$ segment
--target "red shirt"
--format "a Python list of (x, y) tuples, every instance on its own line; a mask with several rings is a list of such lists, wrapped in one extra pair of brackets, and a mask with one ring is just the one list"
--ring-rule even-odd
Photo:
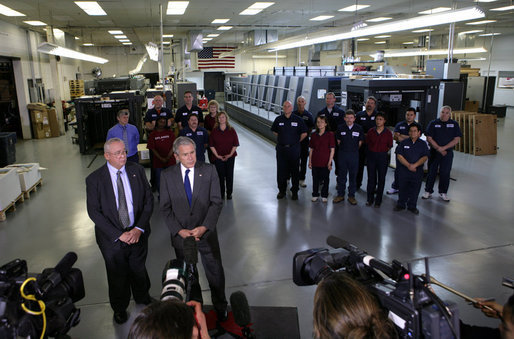
[(374, 128), (369, 129), (366, 138), (366, 143), (369, 151), (374, 152), (388, 152), (391, 148), (393, 144), (393, 137), (392, 133), (388, 128), (384, 127), (384, 129), (379, 135), (377, 132), (376, 127), (372, 127)]
[[(214, 147), (218, 155), (222, 156), (230, 154), (231, 151), (234, 146), (239, 146), (238, 136), (234, 128), (228, 129), (227, 127), (223, 132), (220, 128), (216, 128), (212, 130), (209, 139), (209, 146)], [(235, 151), (232, 157), (234, 157), (238, 154)]]
[(317, 132), (313, 133), (310, 138), (309, 147), (313, 150), (312, 155), (311, 162), (313, 167), (327, 167), (330, 156), (331, 149), (335, 148), (335, 138), (333, 132), (327, 131), (321, 135)]
[(214, 126), (216, 122), (216, 117), (211, 117), (210, 113), (209, 115), (208, 113), (204, 118), (204, 128), (207, 129), (211, 133), (214, 128)]
[[(163, 157), (167, 157), (169, 153), (172, 149), (175, 138), (175, 134), (171, 130), (165, 129), (160, 131), (154, 130), (149, 136), (147, 146), (148, 149), (157, 151), (158, 154)], [(167, 163), (162, 162), (161, 160), (154, 156), (153, 159), (153, 168), (162, 168), (171, 166), (175, 165), (176, 161), (174, 156), (171, 157)]]

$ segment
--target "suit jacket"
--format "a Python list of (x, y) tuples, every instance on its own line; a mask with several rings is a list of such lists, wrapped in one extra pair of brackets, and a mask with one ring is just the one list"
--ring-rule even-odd
[(217, 221), (222, 208), (222, 202), (220, 190), (219, 179), (216, 169), (213, 165), (201, 162), (196, 162), (194, 169), (194, 183), (191, 207), (189, 205), (185, 191), (181, 172), (180, 163), (177, 164), (163, 171), (161, 176), (160, 197), (160, 208), (166, 223), (173, 237), (182, 229), (193, 229), (199, 226), (206, 226), (210, 234), (215, 234)]
[[(114, 191), (107, 165), (107, 163), (93, 172), (86, 178), (87, 198), (87, 210), (90, 218), (95, 224), (95, 231), (97, 243), (101, 246), (111, 244), (116, 241), (124, 231), (122, 226), (119, 220)], [(144, 230), (144, 236), (148, 237), (150, 233), (150, 225), (149, 221), (153, 210), (153, 195), (144, 171), (144, 167), (132, 162), (127, 162), (125, 167), (130, 184), (133, 198), (134, 222), (133, 226), (136, 226)]]

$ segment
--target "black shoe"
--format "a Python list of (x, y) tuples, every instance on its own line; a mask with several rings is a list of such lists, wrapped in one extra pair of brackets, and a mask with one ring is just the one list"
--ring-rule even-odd
[(223, 322), (227, 320), (228, 318), (228, 311), (226, 308), (223, 310), (216, 310), (216, 313), (218, 322)]
[(227, 194), (226, 200), (227, 199), (228, 200), (232, 200), (232, 195), (231, 194)]
[(298, 193), (296, 192), (292, 192), (292, 200), (298, 200)]
[(408, 208), (409, 211), (416, 215), (420, 214), (419, 213), (419, 210), (416, 208)]
[(282, 199), (287, 195), (283, 192), (279, 192), (277, 195), (277, 199)]
[(128, 319), (128, 315), (126, 311), (122, 311), (120, 312), (114, 312), (114, 314), (113, 318), (116, 323), (121, 325), (121, 324), (125, 323)]
[(393, 209), (393, 211), (401, 211), (405, 209), (405, 207), (403, 207), (396, 205)]

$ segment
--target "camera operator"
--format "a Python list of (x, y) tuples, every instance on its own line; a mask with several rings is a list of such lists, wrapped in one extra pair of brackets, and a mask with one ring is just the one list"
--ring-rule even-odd
[(128, 339), (210, 339), (208, 332), (205, 315), (203, 313), (201, 304), (195, 301), (190, 301), (186, 303), (176, 300), (168, 300), (149, 304), (137, 317), (134, 321), (129, 332)]
[[(501, 322), (498, 329), (493, 328), (469, 325), (461, 322), (460, 331), (461, 329), (461, 339), (489, 338), (492, 339), (498, 338), (505, 339), (514, 339), (514, 294), (507, 301), (505, 305), (503, 306), (493, 301), (483, 301), (480, 299), (476, 299), (481, 301), (473, 306), (481, 309), (486, 316), (494, 318), (499, 318)], [(489, 307), (487, 309), (483, 306)]]
[(393, 338), (398, 338), (394, 325), (388, 319), (383, 309), (379, 305), (375, 297), (361, 284), (343, 272), (337, 272), (331, 274), (323, 279), (318, 285), (314, 299), (314, 333), (316, 338), (324, 339), (325, 338), (380, 338), (384, 339)]

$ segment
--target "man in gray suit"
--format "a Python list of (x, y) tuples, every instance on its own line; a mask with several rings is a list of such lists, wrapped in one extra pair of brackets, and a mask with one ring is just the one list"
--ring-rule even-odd
[[(160, 208), (167, 226), (171, 233), (171, 241), (175, 251), (177, 259), (184, 259), (183, 242), (185, 238), (193, 236), (197, 242), (197, 246), (201, 256), (204, 268), (211, 292), (212, 302), (221, 322), (227, 318), (227, 302), (225, 294), (225, 280), (216, 228), (217, 221), (222, 208), (222, 202), (218, 175), (214, 166), (203, 162), (196, 162), (195, 144), (193, 140), (187, 137), (179, 137), (174, 142), (173, 149), (177, 164), (163, 171), (161, 176), (160, 197)], [(195, 283), (191, 288), (191, 299), (202, 302), (201, 290), (197, 278)]]

